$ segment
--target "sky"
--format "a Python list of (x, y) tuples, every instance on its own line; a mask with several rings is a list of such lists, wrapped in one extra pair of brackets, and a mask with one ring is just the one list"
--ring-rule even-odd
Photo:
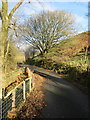
[[(61, 10), (65, 10), (74, 14), (76, 19), (76, 24), (81, 27), (78, 28), (78, 33), (80, 33), (84, 31), (87, 31), (88, 29), (88, 16), (87, 18), (88, 10), (88, 0), (63, 0), (63, 3), (62, 0), (24, 0), (25, 1), (18, 9), (15, 14), (16, 16), (17, 14), (18, 18), (22, 18), (20, 20), (22, 23), (25, 19), (26, 18), (27, 18), (33, 14), (37, 14), (43, 10), (47, 11), (50, 10), (48, 11)], [(15, 5), (18, 1), (21, 1), (19, 0), (8, 0), (9, 2), (9, 13), (10, 11)], [(1, 4), (0, 2), (0, 6), (1, 8)], [(30, 3), (28, 2), (30, 1)], [(33, 1), (35, 2), (32, 2)], [(46, 1), (48, 2), (45, 2)]]
[[(23, 22), (32, 15), (35, 14), (37, 14), (43, 10), (48, 11), (61, 10), (65, 10), (74, 14), (75, 16), (76, 22), (77, 27), (78, 25), (77, 32), (77, 33), (81, 33), (88, 30), (88, 18), (90, 18), (90, 16), (88, 17), (87, 18), (88, 12), (88, 0), (62, 0), (64, 1), (60, 0), (24, 0), (25, 2), (19, 7), (15, 13), (15, 18), (19, 19), (21, 23)], [(11, 9), (16, 5), (18, 1), (21, 1), (19, 0), (8, 0), (9, 2), (9, 13)], [(0, 8), (1, 6), (1, 1), (0, 3)]]

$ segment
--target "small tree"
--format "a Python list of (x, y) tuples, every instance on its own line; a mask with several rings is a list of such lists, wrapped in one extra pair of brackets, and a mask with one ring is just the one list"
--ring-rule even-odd
[(21, 33), (22, 31), (22, 37), (23, 35), (24, 39), (30, 43), (39, 50), (41, 55), (43, 55), (49, 51), (49, 49), (55, 46), (55, 44), (57, 44), (60, 39), (65, 38), (71, 35), (74, 31), (74, 24), (75, 22), (72, 14), (65, 11), (56, 11), (52, 12), (43, 12), (37, 15), (30, 17), (31, 18), (27, 21), (25, 23), (22, 28)]
[(3, 72), (7, 71), (6, 70), (6, 66), (7, 56), (9, 45), (8, 37), (8, 33), (9, 25), (13, 15), (18, 8), (23, 2), (25, 0), (20, 0), (14, 7), (10, 12), (8, 15), (8, 0), (2, 0), (2, 10), (0, 12), (0, 16), (2, 20), (2, 60)]

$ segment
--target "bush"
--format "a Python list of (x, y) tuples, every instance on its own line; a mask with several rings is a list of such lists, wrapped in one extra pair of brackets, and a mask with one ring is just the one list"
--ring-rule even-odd
[(7, 57), (6, 70), (8, 72), (15, 70), (17, 67), (17, 63), (20, 62), (24, 61), (24, 58), (21, 53), (15, 46), (16, 45), (14, 45), (11, 43), (10, 42), (8, 56)]
[(69, 65), (67, 65), (64, 63), (58, 63), (50, 59), (44, 58), (38, 58), (40, 59), (36, 58), (38, 59), (29, 60), (28, 62), (29, 64), (33, 63), (35, 65), (39, 67), (42, 67), (47, 69), (52, 70), (57, 73), (60, 74), (64, 75), (65, 77), (66, 75), (66, 78), (73, 82), (75, 82), (83, 86), (84, 87), (89, 87), (87, 85), (89, 78), (90, 80), (89, 75), (89, 71), (82, 69), (82, 66), (79, 66), (73, 67)]

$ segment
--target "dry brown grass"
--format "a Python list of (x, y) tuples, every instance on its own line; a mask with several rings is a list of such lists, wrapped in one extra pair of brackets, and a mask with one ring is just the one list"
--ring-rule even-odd
[(35, 85), (35, 87), (31, 93), (29, 94), (28, 95), (27, 99), (23, 107), (22, 107), (18, 110), (17, 115), (18, 117), (16, 118), (21, 119), (27, 119), (36, 118), (40, 115), (42, 108), (46, 105), (45, 101), (44, 97), (45, 98), (44, 90), (43, 85), (44, 87), (44, 81), (45, 83), (46, 79), (37, 74), (34, 73), (34, 78), (33, 78)]
[(27, 75), (25, 75), (22, 73), (20, 73), (20, 74), (14, 77), (13, 78), (13, 82), (12, 82), (6, 87), (5, 88), (6, 93), (7, 93), (13, 89), (18, 85), (24, 80), (27, 78)]

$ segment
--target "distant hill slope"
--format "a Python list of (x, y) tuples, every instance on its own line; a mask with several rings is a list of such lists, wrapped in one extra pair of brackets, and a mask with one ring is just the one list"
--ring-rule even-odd
[(67, 60), (65, 61), (70, 60), (74, 59), (73, 60), (77, 58), (78, 59), (84, 59), (87, 51), (86, 51), (88, 47), (88, 54), (87, 54), (89, 58), (90, 52), (90, 44), (89, 40), (90, 34), (90, 30), (89, 32), (85, 32), (77, 35), (68, 39), (64, 40), (63, 40), (57, 45), (53, 48), (51, 49), (47, 55), (47, 57), (52, 59), (58, 62), (60, 61)]

